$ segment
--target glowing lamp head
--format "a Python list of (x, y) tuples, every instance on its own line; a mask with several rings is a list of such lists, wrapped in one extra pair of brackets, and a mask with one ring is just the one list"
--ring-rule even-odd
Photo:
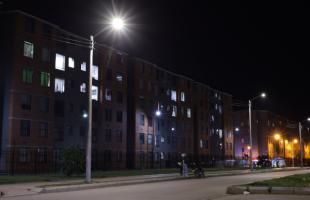
[(88, 116), (87, 112), (86, 114), (85, 112), (83, 115), (83, 118), (87, 118)]
[(266, 93), (262, 92), (264, 93), (261, 93), (261, 97), (264, 98), (266, 98), (267, 94), (266, 96)]
[(279, 135), (281, 134), (275, 134), (274, 137), (275, 140), (279, 140), (281, 136)]
[(307, 121), (310, 122), (310, 117), (309, 118), (308, 116)]
[(175, 131), (175, 128), (173, 127), (172, 126), (171, 131)]
[(235, 129), (236, 133), (237, 132), (240, 130), (237, 126)]
[(297, 144), (298, 142), (297, 138), (296, 140), (295, 138), (293, 141), (294, 144)]
[(247, 149), (250, 150), (251, 148), (250, 144), (249, 146), (248, 144)]
[(114, 30), (115, 30), (119, 31), (123, 29), (125, 25), (124, 20), (119, 17), (115, 17), (114, 19), (113, 17), (111, 24)]
[(155, 113), (157, 117), (158, 115), (158, 118), (161, 114), (161, 111), (159, 110), (158, 109)]

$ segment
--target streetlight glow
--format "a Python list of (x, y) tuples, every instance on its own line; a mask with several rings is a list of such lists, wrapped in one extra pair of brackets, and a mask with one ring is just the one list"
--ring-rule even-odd
[(237, 132), (240, 130), (237, 126), (235, 129), (236, 133)]
[(113, 28), (114, 29), (118, 31), (122, 30), (124, 28), (125, 24), (123, 19), (119, 17), (115, 17), (114, 19), (113, 17), (111, 24)]
[(307, 121), (310, 122), (310, 117), (309, 118), (308, 116)]
[(161, 115), (161, 111), (159, 110), (158, 110), (155, 112), (156, 116), (160, 116)]
[(266, 93), (262, 92), (264, 93), (261, 93), (261, 97), (264, 98), (267, 96)]
[(297, 144), (298, 142), (297, 138), (296, 140), (295, 138), (293, 141), (294, 144)]
[(281, 136), (279, 135), (281, 134), (275, 134), (274, 137), (275, 140), (279, 140)]
[(83, 118), (87, 118), (88, 116), (87, 112), (86, 114), (85, 112), (83, 115)]

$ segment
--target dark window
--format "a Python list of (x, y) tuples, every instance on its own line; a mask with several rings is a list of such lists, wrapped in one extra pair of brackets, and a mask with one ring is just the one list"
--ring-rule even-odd
[(67, 84), (68, 82), (68, 87), (72, 89), (74, 89), (75, 85), (74, 80), (72, 80), (68, 79)]
[(120, 143), (122, 143), (122, 130), (117, 130), (116, 133), (116, 141)]
[(152, 143), (153, 145), (153, 135), (152, 134), (148, 134), (147, 137), (147, 143), (151, 145)]
[(123, 94), (120, 90), (119, 92), (118, 90), (116, 98), (117, 103), (122, 103), (123, 101)]
[(38, 162), (43, 163), (47, 163), (47, 149), (45, 148), (41, 148), (37, 149), (38, 158)]
[(74, 107), (73, 103), (69, 103), (68, 106), (68, 110), (69, 112), (73, 112), (74, 111)]
[(47, 48), (43, 47), (42, 50), (42, 56), (41, 54), (42, 61), (46, 62), (50, 62), (51, 58), (50, 50)]
[(41, 72), (40, 75), (40, 85), (43, 87), (50, 87), (50, 73), (45, 72)]
[(40, 105), (39, 104), (40, 108), (40, 111), (43, 112), (49, 112), (49, 98), (47, 97), (41, 97), (39, 101)]
[(20, 148), (19, 151), (19, 162), (28, 162), (30, 161), (30, 157), (29, 150), (26, 148)]
[(139, 136), (139, 142), (140, 144), (144, 144), (144, 133), (140, 133)]
[(139, 122), (141, 126), (144, 126), (144, 114), (140, 114)]
[(63, 127), (59, 127), (61, 128), (55, 128), (55, 133), (54, 137), (55, 135), (55, 140), (58, 141), (63, 141), (64, 139), (64, 131)]
[(86, 106), (82, 104), (81, 106), (80, 104), (80, 114), (82, 115), (86, 113), (87, 113)]
[(86, 134), (86, 128), (83, 126), (81, 126), (80, 129), (80, 136), (85, 136)]
[(39, 126), (40, 126), (39, 134), (40, 132), (39, 136), (42, 137), (47, 137), (48, 135), (48, 123), (46, 122), (40, 122)]
[(105, 120), (108, 121), (112, 121), (112, 110), (110, 109), (105, 109)]
[(122, 154), (123, 156), (122, 151), (117, 151), (116, 154), (116, 160), (117, 162), (121, 162), (122, 160)]
[(122, 122), (123, 121), (122, 117), (123, 119), (123, 115), (122, 111), (117, 111), (116, 116), (116, 121), (118, 122)]
[(109, 69), (107, 69), (106, 79), (110, 81), (112, 80), (112, 69), (107, 68)]
[(111, 129), (106, 129), (105, 132), (105, 141), (107, 142), (111, 142), (112, 134), (111, 133)]
[(73, 135), (73, 127), (74, 126), (70, 125), (68, 126), (67, 127), (67, 134), (69, 135)]
[(25, 26), (25, 31), (30, 33), (34, 33), (35, 31), (35, 22), (32, 18), (28, 17), (26, 17), (25, 20), (24, 24)]
[(148, 126), (151, 127), (153, 126), (153, 118), (152, 117), (148, 117)]
[(22, 72), (22, 82), (25, 83), (30, 84), (32, 83), (33, 75), (33, 70), (29, 69), (23, 69)]
[(51, 28), (48, 24), (44, 24), (43, 27), (43, 34), (47, 35), (45, 36), (50, 36), (51, 32), (52, 34), (52, 29)]
[(59, 100), (55, 100), (54, 110), (56, 118), (57, 117), (64, 117), (65, 105), (64, 101)]
[(24, 110), (31, 110), (31, 102), (32, 100), (31, 95), (26, 94), (22, 94), (24, 95), (21, 95), (21, 108)]
[(112, 160), (112, 155), (111, 150), (105, 150), (104, 153), (104, 158), (105, 162), (111, 162)]
[(20, 135), (23, 136), (30, 136), (30, 132), (31, 122), (28, 120), (21, 120), (20, 129)]

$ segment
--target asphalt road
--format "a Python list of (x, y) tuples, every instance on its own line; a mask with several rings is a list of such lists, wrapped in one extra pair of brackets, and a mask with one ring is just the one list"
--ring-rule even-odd
[(229, 195), (225, 194), (227, 186), (234, 185), (243, 184), (255, 181), (280, 177), (299, 173), (310, 173), (310, 170), (301, 170), (297, 171), (292, 171), (260, 173), (235, 176), (228, 176), (216, 177), (201, 179), (180, 180), (176, 181), (162, 182), (134, 185), (115, 187), (103, 188), (86, 190), (69, 192), (53, 193), (28, 196), (11, 197), (3, 198), (9, 200), (105, 200), (103, 199), (110, 200), (209, 200), (213, 199), (220, 200), (242, 200), (253, 199), (257, 200), (268, 199), (281, 200), (285, 199), (304, 200), (310, 200), (309, 196), (274, 195)]

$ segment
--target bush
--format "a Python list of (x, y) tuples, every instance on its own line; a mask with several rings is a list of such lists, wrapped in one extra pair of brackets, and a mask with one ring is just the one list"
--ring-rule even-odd
[(85, 158), (84, 153), (81, 149), (73, 147), (69, 147), (71, 148), (64, 149), (62, 154), (63, 164), (63, 173), (68, 176), (75, 175), (73, 174), (78, 175), (83, 173), (85, 168), (84, 169), (85, 163)]

